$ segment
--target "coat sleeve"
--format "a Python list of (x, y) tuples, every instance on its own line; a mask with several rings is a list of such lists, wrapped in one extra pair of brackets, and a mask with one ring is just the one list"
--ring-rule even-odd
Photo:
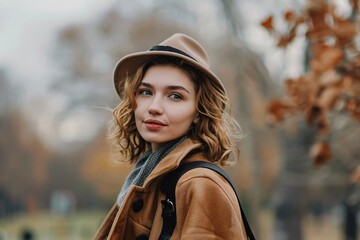
[(234, 239), (247, 240), (241, 217), (240, 210), (235, 193), (229, 183), (219, 175), (213, 171), (208, 169), (197, 168), (186, 173), (179, 181), (176, 188), (176, 200), (177, 222), (173, 237), (172, 239), (189, 239), (193, 240), (202, 239), (230, 240)]

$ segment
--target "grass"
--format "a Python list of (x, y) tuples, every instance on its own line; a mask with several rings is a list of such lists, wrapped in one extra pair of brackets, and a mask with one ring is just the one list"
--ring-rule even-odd
[(101, 222), (105, 215), (105, 212), (78, 212), (65, 216), (59, 216), (46, 212), (37, 213), (26, 215), (20, 215), (4, 220), (0, 220), (0, 240), (13, 240), (21, 239), (21, 235), (24, 229), (30, 229), (34, 234), (34, 239), (41, 240), (41, 239), (52, 240), (84, 240), (92, 239)]
[[(95, 233), (99, 227), (106, 213), (101, 211), (95, 211), (91, 212), (88, 211), (84, 212), (76, 212), (65, 217), (45, 212), (23, 215), (14, 216), (7, 219), (0, 219), (0, 240), (16, 240), (21, 239), (21, 232), (25, 229), (31, 229), (35, 234), (34, 240), (85, 240), (92, 239)], [(303, 233), (306, 240), (316, 240), (320, 239), (333, 240), (343, 239), (343, 234), (341, 224), (334, 216), (326, 216), (320, 219), (315, 218), (310, 215), (306, 215), (302, 222)], [(271, 211), (267, 210), (262, 210), (258, 220), (259, 225), (255, 235), (260, 239), (269, 240), (274, 240), (274, 217)], [(360, 228), (359, 233), (360, 236)]]

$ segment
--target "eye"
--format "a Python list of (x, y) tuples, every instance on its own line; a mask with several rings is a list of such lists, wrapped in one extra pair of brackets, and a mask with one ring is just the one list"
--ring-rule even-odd
[(138, 95), (152, 95), (152, 92), (150, 90), (146, 89), (139, 89), (137, 92)]
[(175, 100), (180, 100), (184, 98), (180, 95), (181, 94), (176, 93), (172, 93), (168, 96), (171, 98)]

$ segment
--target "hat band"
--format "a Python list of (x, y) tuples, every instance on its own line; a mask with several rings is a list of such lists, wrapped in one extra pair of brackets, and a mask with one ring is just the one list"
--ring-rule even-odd
[(157, 46), (153, 46), (150, 50), (149, 48), (149, 51), (164, 51), (177, 53), (183, 55), (192, 59), (196, 61), (198, 61), (190, 55), (176, 48), (170, 47), (171, 46), (155, 45)]

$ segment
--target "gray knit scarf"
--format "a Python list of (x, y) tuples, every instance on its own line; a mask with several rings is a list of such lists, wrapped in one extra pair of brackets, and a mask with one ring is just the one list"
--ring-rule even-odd
[(117, 203), (120, 207), (129, 189), (133, 185), (142, 186), (146, 179), (161, 160), (183, 141), (189, 137), (186, 135), (182, 137), (169, 142), (160, 147), (159, 149), (154, 152), (148, 151), (144, 153), (140, 156), (133, 169), (129, 174), (117, 198)]

